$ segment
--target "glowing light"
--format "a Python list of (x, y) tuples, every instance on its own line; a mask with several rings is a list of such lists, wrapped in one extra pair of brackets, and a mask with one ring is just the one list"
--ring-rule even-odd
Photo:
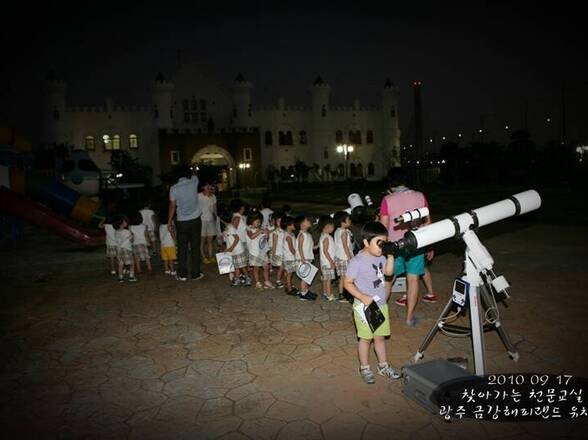
[(343, 151), (343, 146), (337, 146), (336, 150), (338, 153), (342, 153)]
[(352, 146), (348, 146), (347, 150), (349, 151), (347, 152), (352, 152), (354, 151), (354, 147)]

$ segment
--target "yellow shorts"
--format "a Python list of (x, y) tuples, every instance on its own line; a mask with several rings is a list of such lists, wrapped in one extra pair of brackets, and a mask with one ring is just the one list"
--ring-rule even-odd
[(165, 261), (176, 260), (176, 248), (174, 247), (161, 247), (161, 259)]
[[(372, 340), (374, 336), (390, 336), (391, 333), (390, 328), (390, 321), (389, 316), (388, 305), (386, 304), (380, 308), (386, 320), (377, 328), (375, 332), (372, 332), (368, 324), (364, 323), (362, 319), (358, 315), (358, 314), (354, 307), (353, 315), (358, 337), (364, 339)], [(358, 301), (357, 299), (354, 301)]]

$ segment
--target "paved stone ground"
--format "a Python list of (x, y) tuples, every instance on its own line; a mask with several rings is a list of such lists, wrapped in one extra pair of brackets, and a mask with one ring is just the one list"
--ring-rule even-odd
[[(388, 382), (379, 376), (375, 386), (364, 385), (357, 376), (356, 340), (348, 304), (298, 301), (278, 291), (235, 290), (208, 265), (203, 281), (180, 283), (162, 275), (142, 276), (136, 284), (119, 284), (101, 271), (54, 274), (46, 283), (35, 283), (25, 278), (4, 278), (12, 299), (2, 309), (0, 420), (5, 430), (17, 438), (34, 437), (83, 438), (208, 438), (401, 439), (472, 438), (584, 438), (586, 422), (496, 423), (468, 420), (446, 423), (403, 396), (401, 381)], [(584, 230), (567, 228), (555, 234), (551, 227), (515, 224), (510, 232), (488, 229), (486, 243), (497, 260), (497, 266), (515, 286), (508, 309), (501, 308), (504, 323), (521, 353), (521, 361), (515, 364), (507, 357), (495, 334), (486, 334), (489, 372), (561, 372), (586, 376), (588, 364), (585, 353), (584, 326), (588, 303), (584, 293), (587, 237)], [(402, 326), (403, 309), (391, 305), (392, 336), (387, 345), (392, 364), (398, 367), (407, 362), (443, 307), (451, 281), (461, 268), (461, 258), (450, 244), (434, 262), (435, 283), (443, 301), (435, 305), (419, 304), (422, 325), (413, 330)], [(437, 337), (426, 353), (426, 359), (462, 356), (471, 358), (468, 340)]]

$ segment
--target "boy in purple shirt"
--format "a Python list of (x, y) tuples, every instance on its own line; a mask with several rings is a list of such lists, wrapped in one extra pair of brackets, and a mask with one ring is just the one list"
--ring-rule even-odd
[[(387, 304), (388, 296), (386, 292), (385, 283), (392, 280), (394, 265), (394, 258), (391, 254), (386, 257), (382, 255), (381, 243), (387, 240), (388, 230), (379, 222), (369, 222), (364, 225), (361, 231), (363, 249), (349, 261), (344, 281), (344, 288), (355, 297), (353, 308), (354, 312), (354, 319), (357, 330), (360, 367), (359, 372), (362, 379), (368, 384), (375, 384), (375, 377), (369, 365), (369, 349), (373, 338), (374, 347), (378, 361), (377, 373), (390, 379), (400, 379), (400, 374), (390, 367), (387, 361), (385, 342), (385, 337), (390, 335), (390, 328), (388, 308)], [(374, 300), (379, 307), (386, 319), (373, 333), (365, 320), (364, 308), (370, 305)]]

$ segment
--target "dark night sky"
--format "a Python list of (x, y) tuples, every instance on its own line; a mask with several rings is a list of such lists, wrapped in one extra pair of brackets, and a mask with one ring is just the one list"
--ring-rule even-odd
[[(356, 97), (366, 104), (377, 104), (382, 85), (388, 76), (401, 88), (401, 129), (408, 131), (412, 110), (411, 80), (420, 79), (424, 84), (425, 134), (429, 136), (452, 136), (462, 130), (466, 139), (479, 127), (481, 113), (486, 115), (486, 123), (501, 142), (506, 138), (503, 126), (522, 127), (524, 103), (527, 99), (529, 127), (538, 143), (559, 136), (562, 83), (566, 85), (568, 139), (588, 141), (588, 73), (584, 14), (576, 7), (550, 2), (550, 7), (524, 2), (515, 7), (506, 2), (467, 2), (451, 6), (430, 2), (387, 2), (387, 6), (373, 6), (376, 2), (296, 3), (296, 7), (259, 3), (193, 2), (187, 7), (161, 1), (153, 6), (124, 6), (102, 1), (71, 9), (47, 2), (42, 6), (19, 5), (5, 17), (1, 29), (3, 52), (0, 97), (0, 117), (34, 137), (39, 133), (39, 103), (44, 77), (51, 68), (70, 83), (69, 101), (76, 104), (102, 104), (106, 95), (123, 104), (147, 103), (149, 86), (158, 70), (170, 73), (176, 67), (179, 49), (183, 61), (199, 63), (213, 77), (229, 84), (239, 71), (254, 83), (254, 104), (271, 104), (281, 95), (291, 104), (309, 104), (308, 86), (318, 73), (332, 85), (332, 104), (349, 106)], [(554, 119), (550, 127), (544, 120), (549, 114)]]

